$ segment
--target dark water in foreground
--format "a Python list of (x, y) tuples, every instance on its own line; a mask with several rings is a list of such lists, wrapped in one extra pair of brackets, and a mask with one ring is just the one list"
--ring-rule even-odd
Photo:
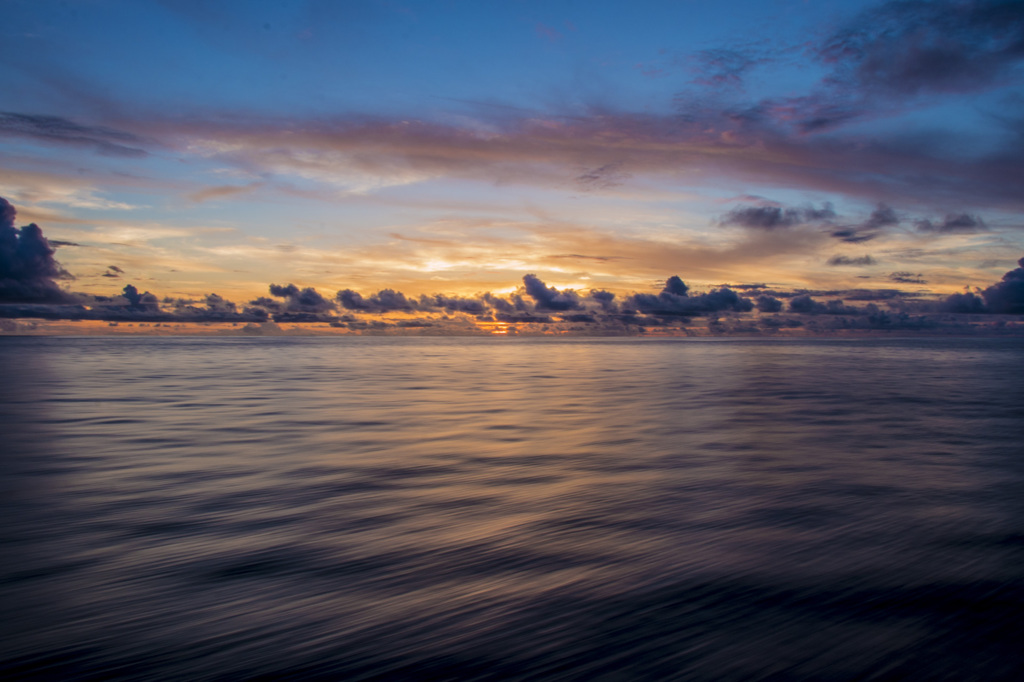
[(655, 680), (1024, 679), (1024, 342), (1018, 339), (821, 341), (448, 339), (1, 339), (0, 676), (9, 679), (486, 679)]

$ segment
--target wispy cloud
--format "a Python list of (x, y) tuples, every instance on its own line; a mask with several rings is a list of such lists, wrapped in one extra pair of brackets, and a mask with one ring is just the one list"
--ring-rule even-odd
[(57, 144), (67, 144), (91, 147), (98, 153), (103, 155), (135, 158), (146, 156), (147, 152), (141, 148), (141, 140), (135, 135), (103, 126), (93, 126), (83, 125), (62, 117), (10, 112), (0, 112), (0, 136), (26, 137)]

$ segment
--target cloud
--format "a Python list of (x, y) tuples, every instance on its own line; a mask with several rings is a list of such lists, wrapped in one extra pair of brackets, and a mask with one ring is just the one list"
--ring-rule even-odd
[(914, 273), (906, 271), (890, 272), (889, 278), (891, 281), (899, 283), (925, 284), (928, 282), (923, 277), (923, 273)]
[(952, 294), (939, 302), (938, 309), (942, 312), (979, 314), (983, 313), (1024, 315), (1024, 257), (1018, 261), (1019, 267), (1005, 273), (1001, 281), (983, 290), (980, 295), (970, 292)]
[(819, 58), (834, 69), (829, 79), (833, 83), (849, 85), (888, 96), (903, 96), (921, 93), (968, 93), (982, 91), (1008, 78), (1024, 56), (1024, 4), (1002, 0), (941, 0), (930, 2), (897, 0), (869, 9), (848, 25), (837, 31), (817, 49)]
[(966, 234), (986, 231), (987, 227), (983, 220), (979, 217), (965, 213), (959, 214), (949, 214), (939, 223), (934, 223), (930, 220), (926, 219), (916, 222), (915, 225), (918, 231), (928, 233), (951, 234)]
[(899, 224), (900, 218), (892, 208), (884, 204), (879, 204), (861, 226), (864, 229), (877, 229)]
[(876, 264), (877, 261), (870, 255), (866, 255), (857, 257), (850, 257), (842, 255), (833, 255), (826, 263), (831, 266), (868, 266)]
[(123, 297), (128, 300), (127, 308), (131, 310), (146, 312), (160, 312), (159, 302), (156, 296), (148, 292), (140, 293), (134, 285), (128, 283), (123, 290)]
[[(908, 301), (909, 294), (895, 289), (780, 292), (758, 284), (746, 287), (761, 293), (754, 302), (725, 285), (697, 294), (679, 276), (668, 277), (659, 293), (634, 293), (621, 297), (604, 290), (557, 289), (531, 273), (523, 276), (521, 288), (505, 296), (489, 292), (470, 296), (425, 293), (416, 298), (390, 287), (366, 296), (347, 288), (330, 298), (311, 287), (269, 284), (269, 297), (258, 298), (243, 308), (213, 292), (194, 299), (162, 299), (129, 283), (115, 297), (63, 292), (55, 286), (55, 278), (67, 275), (53, 259), (54, 251), (36, 225), (15, 229), (16, 212), (9, 202), (0, 199), (0, 262), (4, 295), (0, 300), (0, 318), (161, 323), (326, 323), (356, 331), (378, 332), (425, 329), (481, 332), (480, 322), (500, 322), (535, 331), (545, 329), (573, 333), (635, 333), (647, 327), (683, 332), (694, 317), (705, 316), (710, 333), (751, 333), (759, 317), (743, 315), (754, 309), (771, 314), (782, 312), (784, 298), (789, 298), (788, 313), (824, 317), (805, 321), (809, 330), (896, 328), (911, 330), (933, 328), (939, 323), (934, 313), (977, 313), (1024, 314), (1024, 259), (998, 283), (978, 294), (956, 294), (940, 301), (924, 296)], [(877, 301), (891, 309), (929, 311), (935, 319), (900, 317), (870, 304), (862, 308), (846, 305), (841, 298), (820, 302), (812, 296), (838, 296), (848, 300)], [(913, 273), (894, 272), (889, 280), (919, 283)], [(400, 319), (364, 319), (362, 315), (398, 313)], [(869, 264), (865, 257), (841, 259), (838, 264)], [(106, 275), (124, 275), (119, 266), (108, 266)], [(759, 231), (764, 239), (777, 239)], [(339, 307), (350, 312), (339, 316)]]
[(814, 315), (822, 314), (837, 315), (855, 315), (862, 314), (864, 310), (854, 307), (846, 306), (842, 300), (831, 300), (826, 303), (822, 303), (815, 300), (809, 295), (803, 294), (792, 298), (789, 303), (790, 312)]
[(791, 208), (770, 205), (736, 208), (720, 218), (718, 222), (722, 225), (729, 225), (768, 230), (790, 227), (811, 222), (828, 221), (836, 217), (832, 204), (826, 203), (819, 209), (813, 207)]
[[(911, 149), (902, 139), (798, 135), (774, 122), (779, 108), (765, 103), (741, 107), (687, 101), (683, 114), (630, 113), (596, 108), (563, 116), (493, 114), (482, 110), (473, 125), (357, 116), (283, 122), (261, 118), (153, 119), (137, 124), (153, 137), (176, 140), (181, 152), (253, 173), (282, 178), (295, 177), (325, 193), (365, 194), (390, 187), (442, 178), (509, 184), (599, 189), (657, 175), (676, 182), (683, 176), (691, 186), (718, 182), (721, 178), (804, 190), (834, 192), (865, 199), (929, 204), (937, 199), (1020, 207), (1024, 204), (1013, 176), (1008, 173), (1004, 151), (956, 159), (936, 158), (933, 144)], [(783, 210), (780, 221), (791, 220)]]
[(778, 299), (769, 295), (759, 295), (756, 301), (756, 306), (759, 311), (763, 313), (776, 313), (782, 311), (783, 303)]
[(1024, 257), (1018, 261), (1019, 267), (1006, 273), (1000, 282), (984, 290), (983, 295), (988, 308), (994, 313), (1013, 314), (1024, 314)]
[(938, 307), (940, 311), (944, 312), (964, 314), (976, 313), (985, 313), (989, 312), (982, 298), (972, 293), (966, 292), (952, 294), (941, 301)]
[(0, 302), (63, 302), (69, 299), (68, 295), (58, 287), (54, 280), (71, 277), (54, 258), (55, 250), (43, 235), (42, 230), (34, 223), (19, 228), (15, 228), (16, 210), (6, 199), (0, 197)]
[(523, 278), (526, 294), (535, 300), (537, 309), (542, 310), (558, 311), (577, 310), (581, 308), (579, 297), (575, 291), (571, 290), (559, 291), (552, 287), (547, 287), (539, 278), (532, 274), (527, 274)]
[(488, 310), (488, 303), (481, 298), (469, 298), (454, 296), (447, 296), (439, 294), (421, 296), (419, 302), (421, 310), (430, 309), (437, 309), (449, 312), (457, 312), (475, 315), (485, 315)]
[(859, 224), (846, 226), (831, 232), (832, 236), (844, 242), (851, 243), (860, 243), (874, 239), (878, 236), (883, 228), (894, 226), (901, 222), (900, 218), (892, 208), (881, 202), (864, 221)]
[(147, 156), (147, 152), (140, 148), (126, 145), (141, 143), (141, 139), (130, 133), (115, 130), (101, 126), (85, 126), (61, 117), (7, 112), (0, 112), (0, 135), (26, 137), (49, 142), (91, 147), (98, 153), (104, 155), (134, 158)]
[(235, 197), (252, 192), (264, 186), (264, 183), (259, 182), (255, 182), (245, 185), (224, 185), (205, 188), (189, 194), (187, 198), (196, 203), (200, 203), (208, 201)]
[(403, 311), (407, 312), (419, 309), (418, 302), (410, 299), (400, 292), (390, 289), (385, 289), (365, 298), (356, 291), (349, 289), (337, 292), (336, 298), (345, 309), (363, 312), (376, 313)]
[(748, 299), (740, 296), (729, 288), (715, 289), (707, 293), (692, 296), (688, 295), (688, 288), (677, 275), (668, 279), (662, 291), (657, 295), (638, 293), (626, 298), (623, 303), (623, 312), (633, 311), (658, 317), (699, 316), (729, 310), (737, 312), (746, 312), (752, 310), (754, 304)]
[(254, 310), (262, 310), (273, 315), (274, 321), (279, 322), (307, 323), (312, 322), (328, 322), (335, 319), (333, 312), (338, 309), (336, 305), (311, 287), (302, 288), (290, 283), (284, 286), (275, 284), (268, 285), (271, 296), (284, 299), (283, 302), (263, 297), (250, 302)]

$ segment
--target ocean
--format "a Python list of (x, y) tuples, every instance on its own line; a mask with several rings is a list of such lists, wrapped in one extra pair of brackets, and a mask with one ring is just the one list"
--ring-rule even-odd
[(1024, 339), (755, 339), (0, 337), (0, 511), (0, 677), (10, 680), (212, 680), (267, 679), (418, 680), (1021, 680), (1024, 672)]

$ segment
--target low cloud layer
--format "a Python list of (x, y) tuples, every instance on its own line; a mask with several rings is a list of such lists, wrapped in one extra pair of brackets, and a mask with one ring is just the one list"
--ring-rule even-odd
[[(688, 330), (701, 318), (708, 333), (751, 333), (751, 328), (769, 332), (792, 327), (823, 330), (850, 329), (931, 329), (940, 324), (927, 314), (1024, 315), (1024, 260), (997, 283), (977, 293), (956, 294), (931, 303), (895, 289), (853, 290), (842, 292), (792, 292), (773, 290), (763, 284), (695, 291), (679, 276), (668, 277), (657, 293), (637, 292), (624, 296), (598, 289), (584, 291), (551, 287), (535, 274), (525, 274), (517, 291), (504, 295), (487, 292), (471, 296), (428, 294), (413, 297), (391, 287), (365, 294), (348, 288), (330, 295), (291, 283), (268, 285), (267, 294), (240, 306), (212, 292), (198, 299), (163, 298), (127, 283), (116, 296), (97, 296), (63, 290), (56, 281), (71, 278), (54, 258), (55, 251), (36, 224), (15, 228), (16, 211), (10, 203), (0, 198), (0, 318), (153, 323), (223, 323), (257, 325), (246, 330), (281, 324), (301, 325), (316, 324), (362, 332), (437, 330), (480, 331), (496, 324), (513, 330), (627, 334), (656, 330)], [(872, 256), (834, 256), (829, 263), (834, 266), (859, 266), (875, 264)], [(888, 279), (893, 282), (924, 283), (914, 272), (893, 272)], [(120, 277), (125, 271), (110, 265), (106, 273)], [(826, 324), (817, 318), (837, 319)], [(926, 317), (908, 317), (914, 311)], [(889, 304), (888, 311), (877, 304)]]

